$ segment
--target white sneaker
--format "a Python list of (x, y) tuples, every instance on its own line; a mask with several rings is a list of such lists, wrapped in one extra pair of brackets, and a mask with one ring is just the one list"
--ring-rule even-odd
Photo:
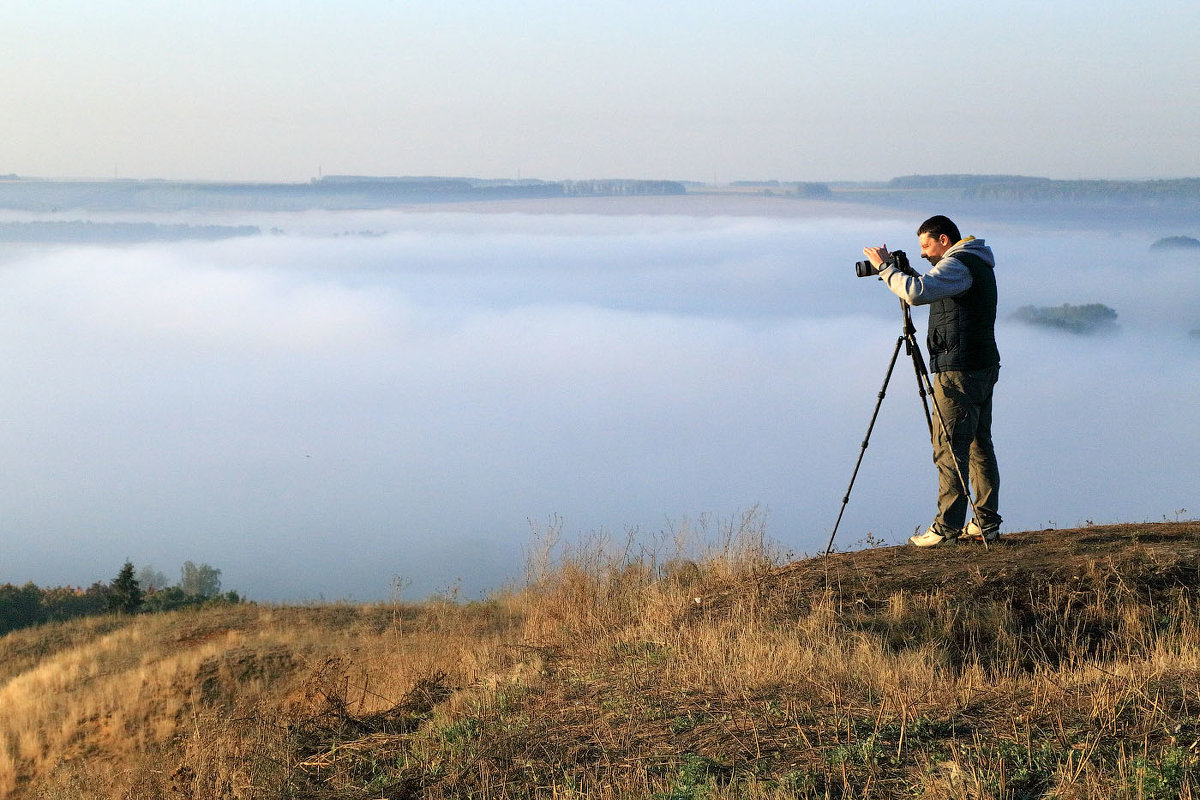
[(923, 533), (909, 538), (908, 544), (918, 547), (932, 547), (947, 544), (955, 544), (958, 537), (947, 537), (936, 531), (932, 525)]
[(972, 541), (982, 541), (990, 544), (996, 542), (1000, 535), (998, 526), (991, 526), (983, 529), (973, 518), (964, 529), (963, 536)]

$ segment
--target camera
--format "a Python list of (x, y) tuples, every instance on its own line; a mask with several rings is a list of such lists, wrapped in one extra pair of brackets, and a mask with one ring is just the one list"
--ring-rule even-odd
[[(915, 276), (916, 274), (909, 264), (906, 254), (901, 249), (890, 253), (890, 260), (884, 264), (894, 266), (902, 272), (911, 276)], [(872, 264), (869, 260), (855, 262), (855, 273), (857, 277), (864, 277), (879, 276), (879, 271)]]
[(878, 271), (869, 260), (863, 260), (855, 263), (855, 273), (857, 277), (868, 277), (878, 275)]

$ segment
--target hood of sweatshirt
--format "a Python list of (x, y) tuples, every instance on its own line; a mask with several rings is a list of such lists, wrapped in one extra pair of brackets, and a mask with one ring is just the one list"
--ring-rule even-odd
[(978, 239), (972, 236), (968, 236), (951, 247), (943, 254), (942, 259), (950, 258), (960, 253), (969, 253), (977, 256), (984, 260), (990, 267), (995, 268), (995, 260), (991, 248), (986, 245), (984, 239)]

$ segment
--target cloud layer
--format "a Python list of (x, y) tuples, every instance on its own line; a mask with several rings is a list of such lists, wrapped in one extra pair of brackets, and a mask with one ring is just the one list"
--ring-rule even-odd
[[(878, 282), (852, 276), (864, 243), (914, 249), (911, 221), (375, 212), (286, 215), (251, 221), (284, 233), (247, 240), (120, 247), (33, 247), (0, 251), (0, 470), (0, 580), (55, 585), (111, 578), (125, 558), (169, 572), (186, 559), (219, 566), (226, 586), (266, 600), (387, 598), (394, 576), (406, 578), (417, 597), (461, 582), (469, 592), (496, 587), (519, 575), (530, 528), (557, 514), (570, 534), (636, 528), (650, 534), (704, 514), (731, 517), (757, 504), (768, 513), (768, 534), (796, 553), (822, 550), (838, 511), (899, 327), (899, 305)], [(993, 226), (976, 231), (997, 250), (1003, 314), (1025, 304), (1105, 303), (1120, 313), (1118, 336), (1086, 339), (1002, 321), (996, 434), (1003, 475), (1002, 511), (1009, 529), (1155, 519), (1195, 505), (1195, 413), (1200, 296), (1193, 265), (1148, 250), (1154, 233)], [(935, 479), (911, 369), (901, 366), (893, 380), (838, 537), (845, 547), (867, 534), (899, 543), (932, 514)]]

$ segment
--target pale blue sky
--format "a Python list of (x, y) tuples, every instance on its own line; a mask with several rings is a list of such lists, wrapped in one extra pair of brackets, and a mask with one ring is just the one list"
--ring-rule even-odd
[(6, 0), (0, 10), (0, 44), (6, 69), (0, 92), (0, 172), (24, 175), (303, 181), (318, 174), (430, 174), (490, 177), (834, 180), (873, 179), (928, 172), (1018, 173), (1063, 178), (1179, 177), (1200, 175), (1200, 46), (1200, 3), (1178, 0), (998, 3), (989, 8), (963, 2), (691, 2), (410, 0), (214, 0), (167, 4), (145, 0)]

